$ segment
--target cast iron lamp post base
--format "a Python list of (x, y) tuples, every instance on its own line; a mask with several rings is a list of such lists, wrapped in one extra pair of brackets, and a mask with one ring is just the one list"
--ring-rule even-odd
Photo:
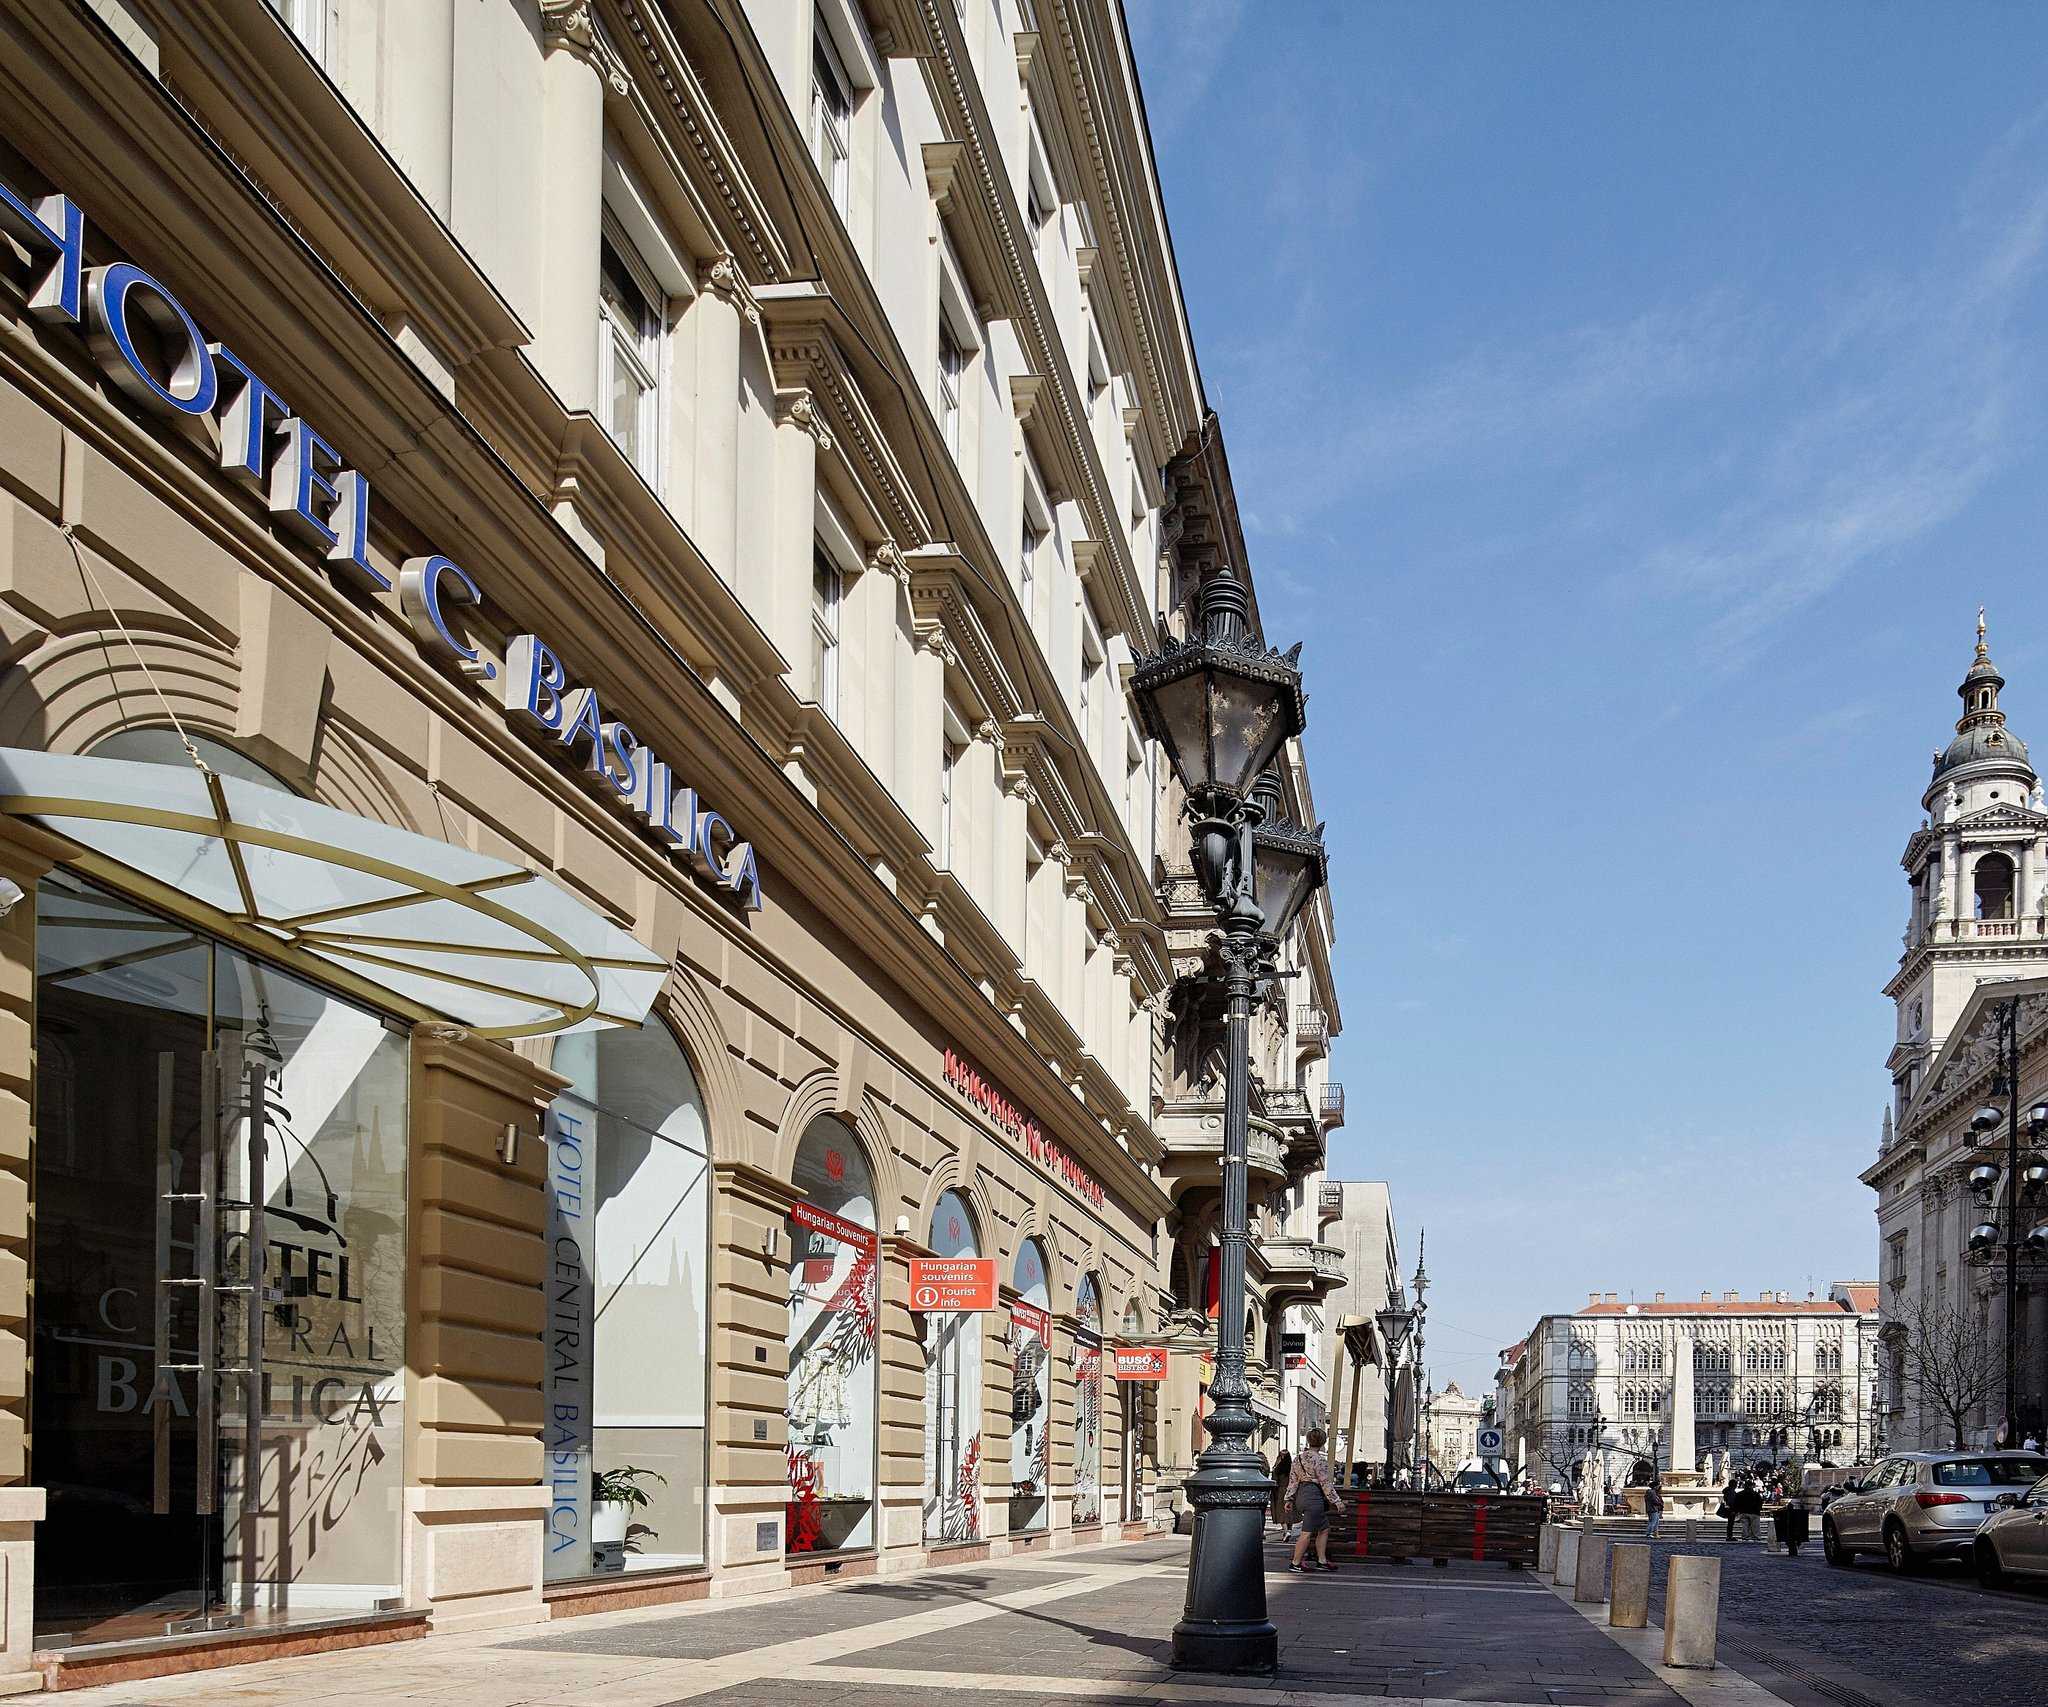
[(1175, 1668), (1217, 1673), (1273, 1673), (1277, 1667), (1277, 1630), (1265, 1616), (1263, 1533), (1273, 1487), (1262, 1459), (1254, 1452), (1222, 1454), (1210, 1450), (1188, 1483), (1195, 1513), (1185, 1614), (1173, 1631), (1172, 1663)]

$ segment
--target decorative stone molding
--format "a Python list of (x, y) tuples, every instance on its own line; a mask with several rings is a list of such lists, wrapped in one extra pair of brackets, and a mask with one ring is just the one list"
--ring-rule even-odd
[(869, 560), (870, 567), (880, 571), (905, 588), (909, 587), (911, 575), (910, 567), (902, 552), (893, 540), (885, 540), (874, 548)]
[(778, 420), (796, 426), (808, 433), (821, 453), (831, 454), (835, 447), (833, 435), (828, 431), (819, 415), (815, 398), (808, 390), (800, 390), (787, 395), (778, 411)]
[(1004, 774), (1002, 784), (1004, 792), (1012, 798), (1022, 800), (1028, 806), (1038, 804), (1039, 796), (1027, 775), (1021, 771)]
[(761, 306), (741, 272), (736, 258), (728, 253), (716, 257), (700, 270), (700, 286), (706, 291), (731, 304), (750, 325), (759, 326), (762, 319)]
[(586, 0), (540, 0), (539, 10), (544, 47), (550, 51), (559, 47), (588, 56), (596, 52), (597, 29), (593, 6)]
[(949, 666), (957, 667), (960, 661), (958, 650), (943, 629), (935, 626), (922, 629), (918, 632), (917, 643), (919, 650), (936, 655)]

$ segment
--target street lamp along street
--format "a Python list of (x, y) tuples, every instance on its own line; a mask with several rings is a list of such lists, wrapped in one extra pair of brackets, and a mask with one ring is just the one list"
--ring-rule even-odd
[(1251, 631), (1247, 590), (1227, 566), (1206, 581), (1200, 599), (1201, 632), (1136, 665), (1130, 685), (1147, 733), (1163, 748), (1187, 799), (1196, 871), (1222, 932), (1215, 946), (1226, 1003), (1225, 1119), (1216, 1360), (1204, 1425), (1211, 1438), (1187, 1484), (1195, 1518), (1184, 1615), (1174, 1631), (1173, 1663), (1177, 1668), (1225, 1673), (1272, 1672), (1277, 1666), (1277, 1634), (1266, 1613), (1262, 1532), (1273, 1486), (1263, 1460), (1250, 1444), (1256, 1425), (1245, 1374), (1246, 1247), (1248, 1232), (1249, 1027), (1253, 1001), (1271, 978), (1277, 942), (1328, 872), (1320, 836), (1277, 821), (1281, 792), (1277, 776), (1260, 781), (1305, 724), (1305, 702), (1296, 661), (1300, 649), (1272, 651)]

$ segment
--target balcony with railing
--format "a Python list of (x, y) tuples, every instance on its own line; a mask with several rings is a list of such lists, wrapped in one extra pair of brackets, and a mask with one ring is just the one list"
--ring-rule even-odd
[(1341, 1128), (1345, 1122), (1345, 1100), (1344, 1087), (1341, 1082), (1331, 1081), (1322, 1088), (1320, 1104), (1321, 1122), (1326, 1129)]
[(1322, 1226), (1341, 1219), (1344, 1213), (1344, 1189), (1341, 1183), (1323, 1185), (1319, 1188), (1318, 1207), (1318, 1225)]
[(1329, 1031), (1327, 1014), (1319, 1005), (1303, 1004), (1295, 1007), (1295, 1038), (1297, 1050), (1302, 1056), (1321, 1056), (1327, 1053)]
[[(1223, 1112), (1220, 1103), (1170, 1103), (1154, 1127), (1164, 1152), (1161, 1163), (1164, 1173), (1178, 1177), (1177, 1190), (1206, 1183), (1220, 1186), (1223, 1145)], [(1282, 1135), (1268, 1122), (1255, 1116), (1250, 1119), (1247, 1136), (1247, 1165), (1252, 1180), (1278, 1184), (1288, 1179), (1289, 1171)]]
[(1320, 1297), (1345, 1282), (1345, 1254), (1341, 1248), (1298, 1236), (1262, 1238), (1255, 1244), (1270, 1287), (1309, 1289)]

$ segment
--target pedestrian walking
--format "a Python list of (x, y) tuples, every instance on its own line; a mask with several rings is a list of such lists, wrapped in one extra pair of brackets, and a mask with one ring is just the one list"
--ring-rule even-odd
[(1646, 1539), (1654, 1539), (1658, 1532), (1663, 1516), (1665, 1503), (1660, 1478), (1654, 1474), (1644, 1490), (1644, 1508), (1646, 1523)]
[(1271, 1516), (1273, 1521), (1291, 1534), (1288, 1506), (1289, 1477), (1292, 1464), (1292, 1455), (1284, 1444), (1280, 1447), (1272, 1468), (1273, 1490), (1271, 1498)]
[(1343, 1503), (1337, 1492), (1328, 1460), (1323, 1451), (1327, 1435), (1319, 1428), (1309, 1430), (1303, 1453), (1293, 1459), (1289, 1476), (1288, 1492), (1301, 1523), (1301, 1531), (1294, 1543), (1290, 1572), (1304, 1572), (1304, 1558), (1313, 1539), (1317, 1558), (1311, 1569), (1334, 1571), (1327, 1557), (1329, 1523), (1332, 1512), (1343, 1510)]
[(2023, 1450), (2032, 1453), (2039, 1453), (2042, 1449), (2041, 1442), (2037, 1431), (2029, 1430), (2023, 1443)]
[(1732, 1479), (1723, 1489), (1716, 1514), (1725, 1522), (1725, 1541), (1733, 1542), (1736, 1511), (1735, 1503), (1740, 1479)]

